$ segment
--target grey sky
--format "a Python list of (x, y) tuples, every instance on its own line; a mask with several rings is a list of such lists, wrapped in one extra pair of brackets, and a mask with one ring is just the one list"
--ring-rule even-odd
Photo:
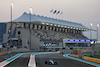
[[(98, 23), (100, 26), (100, 0), (0, 0), (0, 22), (6, 22), (10, 21), (10, 3), (12, 2), (14, 3), (13, 14), (13, 19), (15, 19), (21, 15), (22, 15), (23, 12), (25, 12), (29, 13), (29, 8), (32, 7), (33, 9), (33, 13), (37, 15), (41, 15), (49, 17), (52, 17), (52, 14), (50, 12), (51, 9), (55, 9), (63, 11), (63, 19), (66, 20), (75, 22), (80, 23), (81, 23), (87, 27), (89, 28), (90, 26), (91, 21), (93, 24), (93, 29), (96, 29), (96, 24)], [(96, 32), (93, 32), (93, 37), (91, 37), (96, 39)], [(85, 33), (86, 34), (89, 38), (89, 33)], [(100, 27), (99, 29), (99, 35), (100, 33)], [(55, 15), (54, 18), (56, 17)], [(100, 41), (100, 36), (99, 39)]]

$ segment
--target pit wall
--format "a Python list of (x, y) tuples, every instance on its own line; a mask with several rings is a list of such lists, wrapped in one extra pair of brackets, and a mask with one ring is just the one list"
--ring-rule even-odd
[(100, 64), (100, 59), (88, 57), (84, 56), (84, 60), (85, 60), (96, 63)]

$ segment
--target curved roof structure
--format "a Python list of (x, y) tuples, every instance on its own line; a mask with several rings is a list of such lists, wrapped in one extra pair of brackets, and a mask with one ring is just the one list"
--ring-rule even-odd
[[(32, 16), (31, 14), (31, 22), (33, 23), (35, 22), (39, 23), (37, 22), (49, 23), (61, 25), (72, 27), (80, 28), (85, 29), (89, 29), (81, 24), (68, 21), (60, 20), (48, 17), (41, 16), (33, 14)], [(23, 15), (22, 15), (16, 19), (12, 21), (15, 22), (30, 22), (30, 14), (28, 14), (25, 12), (24, 11)]]

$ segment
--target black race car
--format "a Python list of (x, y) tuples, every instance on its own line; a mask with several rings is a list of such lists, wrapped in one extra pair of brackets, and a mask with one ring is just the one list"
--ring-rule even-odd
[(57, 62), (50, 59), (47, 59), (45, 62), (45, 64), (56, 65), (57, 65)]

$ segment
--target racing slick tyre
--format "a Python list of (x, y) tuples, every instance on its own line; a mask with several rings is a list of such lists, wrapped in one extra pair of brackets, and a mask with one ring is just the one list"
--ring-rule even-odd
[(36, 65), (37, 67), (37, 63), (36, 61)]
[(47, 64), (47, 61), (45, 61), (45, 64)]
[(50, 65), (53, 63), (49, 62)]
[(57, 65), (57, 62), (54, 62), (55, 65)]

